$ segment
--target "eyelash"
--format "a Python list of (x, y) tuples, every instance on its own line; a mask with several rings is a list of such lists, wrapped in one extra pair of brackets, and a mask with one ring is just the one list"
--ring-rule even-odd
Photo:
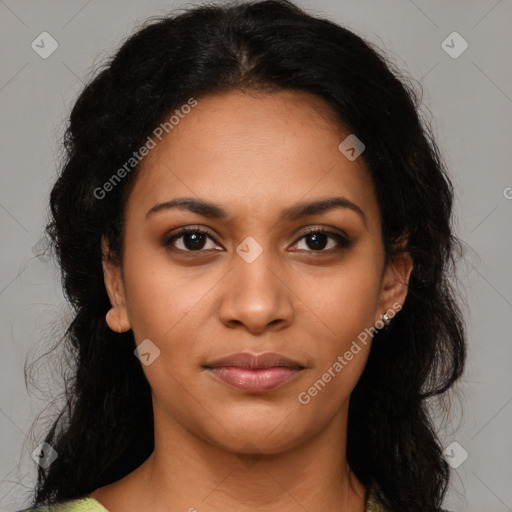
[[(303, 233), (299, 239), (294, 243), (297, 243), (308, 236), (314, 234), (323, 234), (335, 240), (338, 244), (337, 248), (326, 250), (308, 250), (307, 252), (320, 254), (325, 253), (327, 254), (340, 251), (344, 249), (349, 249), (352, 245), (352, 241), (343, 236), (338, 233), (319, 228), (312, 228)], [(205, 252), (204, 248), (195, 251), (191, 250), (177, 249), (172, 246), (174, 241), (188, 234), (196, 233), (204, 234), (216, 243), (218, 243), (209, 232), (201, 228), (184, 228), (172, 236), (164, 238), (163, 245), (167, 247), (170, 246), (175, 250), (182, 252), (193, 253), (198, 253)]]

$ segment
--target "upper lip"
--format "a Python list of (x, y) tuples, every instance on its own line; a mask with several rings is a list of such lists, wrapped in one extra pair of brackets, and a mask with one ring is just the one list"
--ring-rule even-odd
[(256, 369), (274, 367), (285, 367), (302, 369), (305, 367), (296, 361), (286, 357), (282, 354), (271, 352), (256, 354), (248, 352), (245, 352), (231, 355), (216, 359), (204, 366), (208, 368), (221, 367), (225, 367), (230, 366), (243, 368)]

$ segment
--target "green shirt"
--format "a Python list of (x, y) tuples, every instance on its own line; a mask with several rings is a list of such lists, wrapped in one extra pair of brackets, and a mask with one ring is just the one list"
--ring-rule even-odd
[(105, 507), (92, 497), (85, 497), (58, 503), (54, 505), (42, 505), (35, 508), (30, 508), (18, 512), (109, 512)]
[[(92, 497), (89, 496), (68, 501), (49, 506), (41, 506), (31, 509), (26, 509), (18, 512), (109, 512), (105, 507)], [(367, 502), (365, 512), (381, 512), (381, 508), (376, 504), (370, 492)]]

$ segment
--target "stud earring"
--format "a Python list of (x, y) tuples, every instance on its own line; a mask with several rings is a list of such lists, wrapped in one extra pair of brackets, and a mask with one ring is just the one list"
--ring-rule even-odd
[(388, 325), (390, 324), (390, 318), (388, 314), (386, 313), (382, 315), (382, 319), (385, 324)]

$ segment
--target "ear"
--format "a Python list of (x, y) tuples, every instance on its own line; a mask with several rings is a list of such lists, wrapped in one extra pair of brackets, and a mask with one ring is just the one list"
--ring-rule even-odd
[(106, 238), (102, 236), (101, 248), (102, 246), (102, 262), (104, 281), (110, 303), (112, 307), (106, 314), (106, 321), (111, 330), (118, 332), (123, 332), (129, 330), (130, 326), (127, 311), (124, 286), (121, 269), (119, 264), (113, 262), (109, 256), (110, 252)]
[(382, 315), (387, 312), (390, 317), (397, 313), (403, 305), (407, 296), (409, 277), (414, 265), (413, 264), (412, 258), (408, 252), (403, 251), (393, 256), (386, 267), (382, 280), (380, 296), (375, 321), (382, 320)]

